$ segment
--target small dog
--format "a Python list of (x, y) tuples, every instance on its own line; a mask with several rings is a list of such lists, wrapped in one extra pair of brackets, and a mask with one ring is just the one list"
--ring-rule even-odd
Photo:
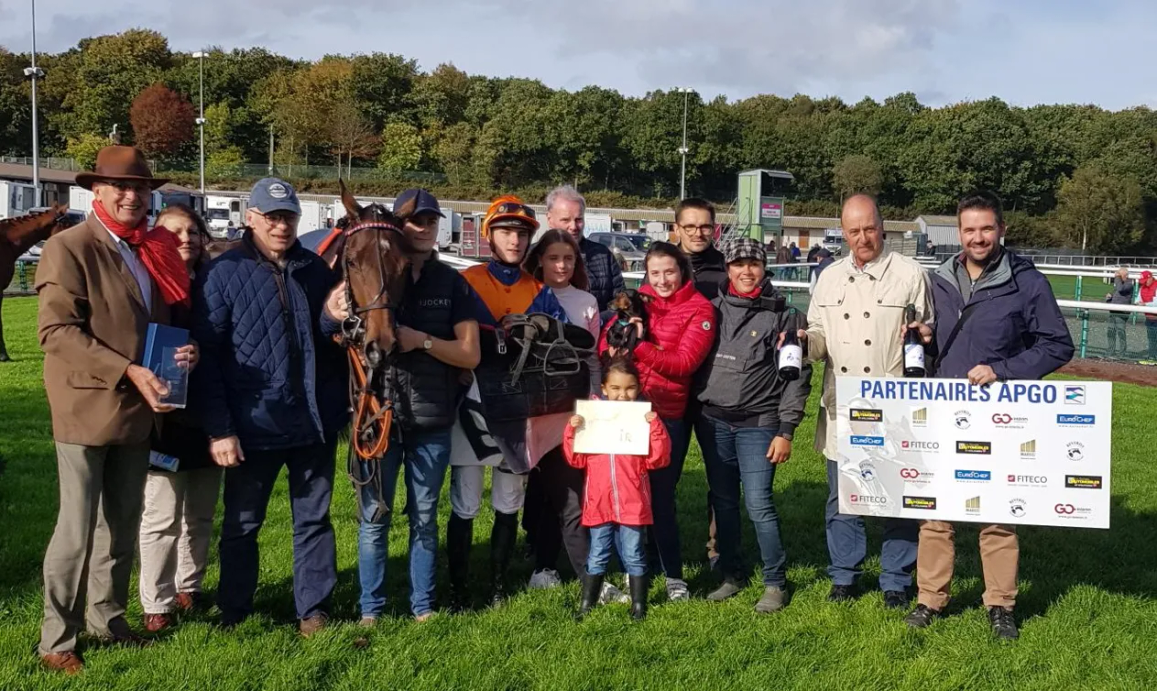
[(640, 338), (637, 328), (630, 323), (631, 319), (637, 317), (642, 320), (644, 338), (647, 330), (647, 315), (645, 307), (653, 298), (633, 289), (628, 289), (621, 292), (608, 304), (608, 308), (615, 311), (615, 318), (607, 333), (607, 346), (626, 350), (632, 352)]

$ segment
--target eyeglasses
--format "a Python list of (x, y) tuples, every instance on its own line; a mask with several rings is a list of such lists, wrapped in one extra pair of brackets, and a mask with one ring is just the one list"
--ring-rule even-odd
[(148, 195), (151, 190), (151, 186), (147, 183), (141, 182), (113, 181), (109, 181), (104, 183), (112, 187), (116, 190), (118, 195), (122, 196), (131, 191), (135, 192), (139, 196), (143, 196)]
[(716, 227), (713, 225), (706, 224), (697, 226), (693, 225), (683, 225), (679, 226), (682, 231), (689, 234), (697, 232), (701, 235), (713, 235)]
[(514, 202), (504, 202), (495, 209), (492, 215), (498, 215), (513, 214), (523, 216), (532, 219), (536, 219), (536, 214), (533, 209), (525, 205)]
[(258, 211), (257, 214), (271, 224), (284, 224), (288, 226), (294, 225), (297, 221), (299, 216), (293, 212), (281, 210), (276, 210), (266, 214)]

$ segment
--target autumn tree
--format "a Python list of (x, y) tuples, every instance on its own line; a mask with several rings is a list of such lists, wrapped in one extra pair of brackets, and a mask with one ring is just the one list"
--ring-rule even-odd
[(182, 145), (191, 140), (197, 113), (191, 104), (175, 92), (157, 82), (143, 91), (133, 101), (130, 110), (130, 119), (134, 133), (136, 146), (148, 156), (170, 155), (178, 151)]
[(336, 156), (339, 172), (342, 165), (343, 154), (346, 158), (347, 175), (352, 165), (353, 158), (369, 158), (374, 156), (380, 148), (381, 144), (368, 119), (350, 102), (341, 102), (334, 105), (328, 112), (328, 125), (326, 129), (326, 139), (330, 144), (330, 152)]
[(881, 191), (883, 183), (883, 174), (880, 167), (871, 157), (863, 155), (849, 155), (842, 159), (833, 169), (833, 184), (841, 199), (857, 194), (864, 193), (875, 196)]
[(1056, 228), (1069, 244), (1093, 253), (1110, 253), (1128, 251), (1136, 245), (1142, 236), (1144, 219), (1141, 186), (1136, 180), (1113, 175), (1096, 166), (1077, 168), (1072, 176), (1062, 183), (1058, 197), (1058, 204), (1054, 217)]
[(400, 121), (386, 122), (381, 135), (381, 152), (378, 159), (378, 168), (389, 171), (401, 171), (417, 169), (421, 161), (423, 144), (422, 139), (417, 127), (412, 124)]

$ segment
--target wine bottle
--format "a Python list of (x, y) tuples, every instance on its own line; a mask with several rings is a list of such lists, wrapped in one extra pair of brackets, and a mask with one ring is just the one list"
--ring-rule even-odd
[[(905, 333), (903, 341), (904, 363), (904, 377), (921, 378), (926, 376), (925, 359), (925, 349), (919, 331), (910, 327)], [(914, 304), (908, 304), (905, 309), (905, 325), (909, 325), (916, 321), (916, 312)]]
[(798, 320), (796, 316), (796, 310), (793, 308), (789, 310), (788, 317), (785, 324), (784, 339), (778, 355), (778, 376), (785, 381), (794, 381), (800, 377), (803, 355), (797, 333), (798, 327)]

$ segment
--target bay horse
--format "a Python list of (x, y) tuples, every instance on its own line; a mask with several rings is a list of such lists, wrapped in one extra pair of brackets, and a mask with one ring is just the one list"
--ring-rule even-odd
[(4, 341), (2, 313), (3, 291), (13, 279), (18, 258), (38, 243), (75, 224), (75, 220), (68, 215), (68, 206), (64, 204), (56, 204), (42, 212), (0, 220), (0, 362), (10, 361)]
[(381, 458), (388, 447), (393, 408), (392, 359), (397, 346), (396, 317), (406, 284), (406, 271), (410, 270), (409, 254), (412, 250), (403, 230), (404, 219), (412, 213), (416, 200), (394, 212), (378, 203), (361, 206), (340, 180), (342, 202), (347, 214), (328, 246), (319, 249), (322, 257), (340, 269), (345, 287), (349, 316), (342, 325), (341, 342), (346, 347), (350, 363), (350, 396), (354, 414), (351, 445), (357, 457), (366, 460)]

